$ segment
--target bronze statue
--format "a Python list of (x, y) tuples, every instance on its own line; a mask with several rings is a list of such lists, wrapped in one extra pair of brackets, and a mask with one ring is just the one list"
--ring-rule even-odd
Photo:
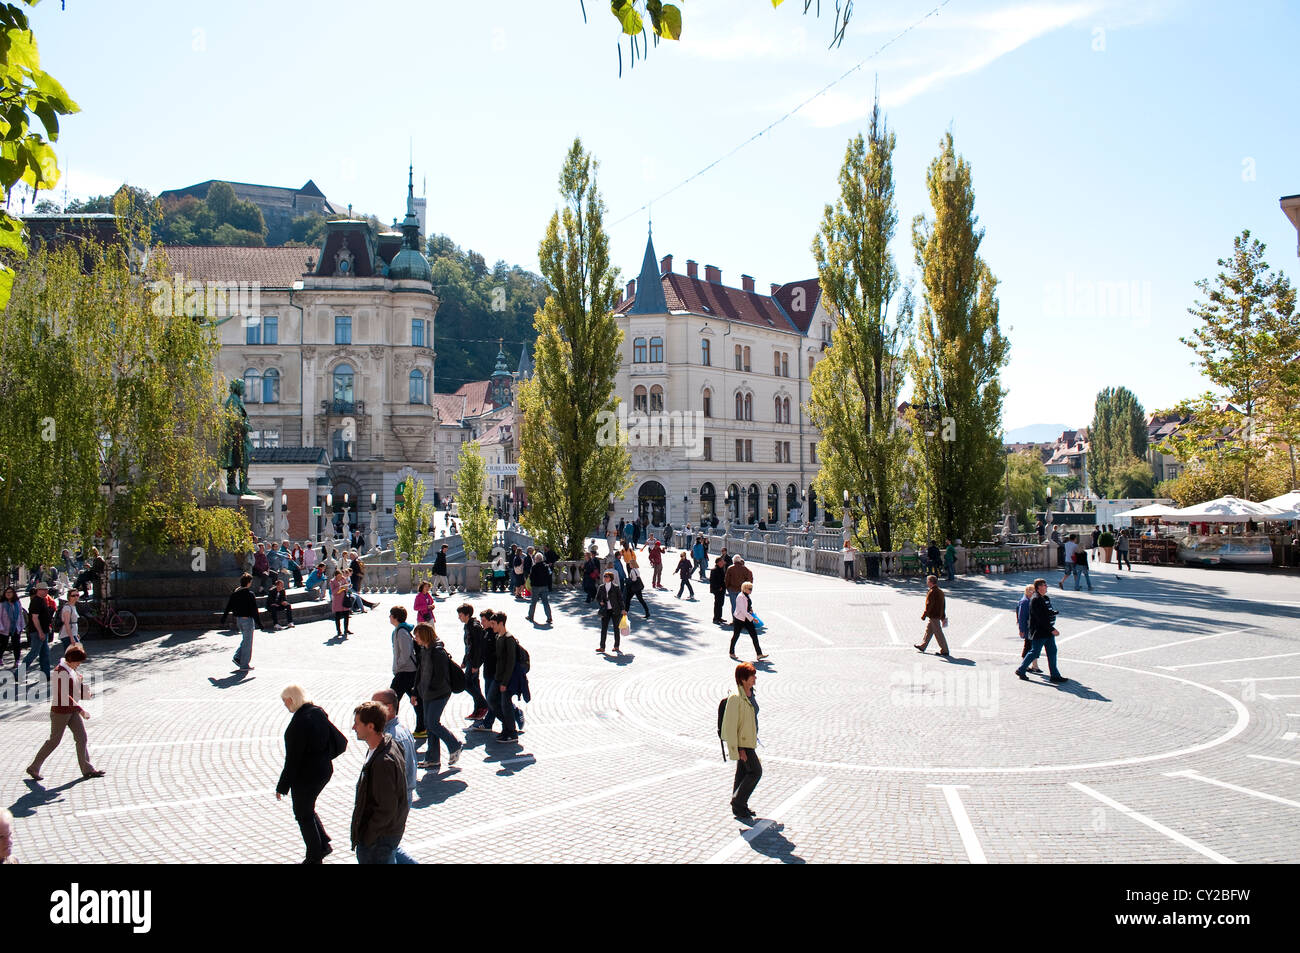
[(221, 448), (219, 465), (227, 472), (227, 492), (231, 494), (249, 494), (248, 471), (252, 450), (247, 413), (242, 399), (244, 384), (242, 378), (236, 378), (229, 383), (230, 395), (223, 406), (231, 414)]

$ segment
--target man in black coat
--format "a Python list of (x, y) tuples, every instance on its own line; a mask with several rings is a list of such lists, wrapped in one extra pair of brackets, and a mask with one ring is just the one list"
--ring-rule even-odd
[(713, 623), (724, 626), (728, 624), (722, 617), (722, 607), (726, 594), (725, 576), (726, 572), (725, 557), (720, 555), (715, 561), (714, 567), (710, 572), (709, 580), (710, 590), (714, 597), (713, 616)]
[(355, 707), (353, 728), (359, 740), (366, 744), (370, 753), (363, 765), (357, 787), (351, 830), (351, 840), (359, 864), (394, 864), (396, 850), (404, 833), (409, 807), (407, 792), (405, 759), (400, 747), (392, 737), (384, 733), (388, 715), (378, 703), (370, 701)]
[(597, 652), (605, 654), (607, 634), (612, 620), (614, 631), (614, 650), (621, 654), (619, 623), (625, 611), (621, 590), (616, 581), (612, 569), (604, 572), (603, 583), (597, 591), (597, 600), (600, 607), (601, 629), (601, 641)]
[(466, 678), (466, 691), (471, 694), (475, 707), (469, 718), (477, 722), (488, 714), (488, 705), (481, 689), (479, 671), (483, 667), (486, 651), (487, 634), (483, 626), (474, 616), (472, 606), (465, 602), (457, 610), (457, 614), (464, 627), (464, 637), (465, 653), (462, 663)]
[(1045, 579), (1039, 578), (1034, 583), (1036, 593), (1030, 603), (1029, 634), (1032, 641), (1030, 649), (1016, 670), (1017, 677), (1028, 681), (1026, 671), (1045, 649), (1047, 656), (1050, 676), (1049, 681), (1053, 683), (1063, 683), (1069, 680), (1059, 674), (1056, 664), (1057, 653), (1055, 639), (1059, 632), (1053, 625), (1057, 614), (1052, 607), (1047, 591), (1048, 585)]
[(332, 760), (334, 756), (334, 728), (325, 712), (306, 698), (301, 686), (291, 685), (282, 692), (282, 701), (293, 714), (284, 736), (286, 753), (284, 767), (276, 788), (277, 801), (287, 794), (291, 795), (294, 816), (299, 825), (306, 849), (304, 864), (318, 864), (332, 851), (331, 840), (325, 831), (315, 808), (317, 799), (332, 776)]

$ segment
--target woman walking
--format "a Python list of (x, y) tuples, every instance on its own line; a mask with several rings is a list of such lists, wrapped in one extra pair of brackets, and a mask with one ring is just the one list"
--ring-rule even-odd
[(681, 581), (676, 596), (679, 600), (684, 589), (690, 592), (690, 600), (695, 601), (694, 592), (691, 583), (691, 578), (693, 570), (693, 565), (689, 554), (686, 550), (682, 550), (675, 570)]
[(50, 712), (51, 728), (49, 736), (25, 772), (36, 781), (44, 780), (40, 770), (48, 756), (58, 747), (66, 730), (70, 729), (75, 741), (77, 759), (83, 778), (103, 777), (105, 772), (94, 767), (89, 758), (84, 720), (88, 715), (78, 702), (92, 698), (92, 693), (84, 684), (78, 670), (87, 657), (81, 645), (73, 645), (66, 650), (53, 674)]
[(423, 580), (420, 584), (414, 602), (414, 606), (417, 622), (434, 624), (434, 599), (431, 593), (431, 583)]
[(629, 608), (633, 598), (637, 599), (641, 604), (645, 613), (645, 620), (651, 619), (649, 609), (643, 597), (644, 583), (642, 579), (634, 550), (630, 547), (625, 547), (623, 551), (627, 574), (626, 597), (625, 604)]
[(301, 686), (295, 684), (284, 687), (280, 697), (287, 710), (293, 715), (285, 732), (285, 763), (276, 788), (276, 799), (281, 800), (286, 793), (291, 796), (294, 816), (300, 828), (306, 852), (303, 864), (319, 864), (332, 850), (331, 841), (315, 809), (317, 799), (332, 776), (332, 759), (346, 747), (346, 738), (330, 721), (324, 710), (314, 704)]
[(453, 768), (457, 763), (464, 745), (440, 721), (452, 693), (450, 668), (452, 661), (443, 644), (437, 637), (433, 626), (422, 622), (414, 628), (414, 638), (423, 650), (419, 655), (416, 682), (416, 696), (424, 714), (424, 723), (429, 739), (424, 760), (417, 766), (436, 772), (441, 770), (441, 742), (446, 744), (448, 751), (448, 766)]
[(740, 592), (737, 596), (735, 610), (733, 614), (733, 634), (730, 645), (730, 657), (736, 660), (735, 649), (742, 628), (749, 632), (758, 660), (763, 660), (768, 657), (761, 649), (752, 611), (752, 582), (747, 581), (742, 584)]
[(762, 776), (762, 766), (757, 755), (757, 719), (759, 707), (754, 693), (757, 671), (751, 663), (741, 663), (735, 670), (736, 690), (726, 700), (720, 734), (729, 757), (737, 762), (731, 805), (733, 816), (742, 821), (752, 821), (756, 816), (747, 803)]
[(9, 586), (4, 589), (3, 599), (0, 603), (0, 660), (2, 660), (5, 647), (8, 646), (14, 654), (14, 669), (18, 668), (20, 661), (21, 639), (26, 627), (26, 612), (13, 586)]
[(349, 581), (342, 569), (337, 568), (330, 582), (331, 600), (331, 606), (336, 632), (336, 636), (345, 639), (350, 635), (350, 609), (347, 604)]
[(595, 546), (593, 546), (582, 568), (583, 580), (583, 589), (587, 596), (586, 604), (590, 604), (595, 599), (600, 577), (600, 564)]

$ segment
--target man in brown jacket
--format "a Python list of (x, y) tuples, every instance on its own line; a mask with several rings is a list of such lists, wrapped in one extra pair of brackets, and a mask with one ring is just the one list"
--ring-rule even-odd
[(922, 619), (928, 621), (923, 642), (913, 646), (924, 654), (932, 637), (936, 638), (940, 649), (937, 654), (941, 656), (950, 656), (943, 629), (947, 624), (945, 596), (938, 583), (936, 575), (928, 575), (927, 580), (928, 589)]
[(396, 740), (383, 732), (388, 719), (384, 708), (372, 700), (355, 707), (353, 728), (358, 739), (366, 744), (369, 750), (358, 781), (351, 831), (352, 844), (359, 864), (394, 864), (396, 851), (403, 835), (409, 810), (404, 755)]
[(734, 617), (736, 601), (738, 595), (744, 582), (753, 582), (753, 573), (744, 565), (744, 559), (739, 555), (735, 555), (732, 560), (732, 565), (727, 568), (724, 578), (724, 583), (726, 588), (734, 623)]

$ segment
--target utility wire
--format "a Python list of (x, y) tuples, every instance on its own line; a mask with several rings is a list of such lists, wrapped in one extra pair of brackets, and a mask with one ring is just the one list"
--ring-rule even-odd
[(701, 176), (764, 135), (860, 69), (890, 46), (924, 22), (938, 13), (952, 1), (942, 0), (933, 9), (880, 46), (864, 59), (764, 128), (698, 171), (636, 209), (611, 223), (610, 227), (614, 227), (645, 210), (652, 204), (661, 200)]

